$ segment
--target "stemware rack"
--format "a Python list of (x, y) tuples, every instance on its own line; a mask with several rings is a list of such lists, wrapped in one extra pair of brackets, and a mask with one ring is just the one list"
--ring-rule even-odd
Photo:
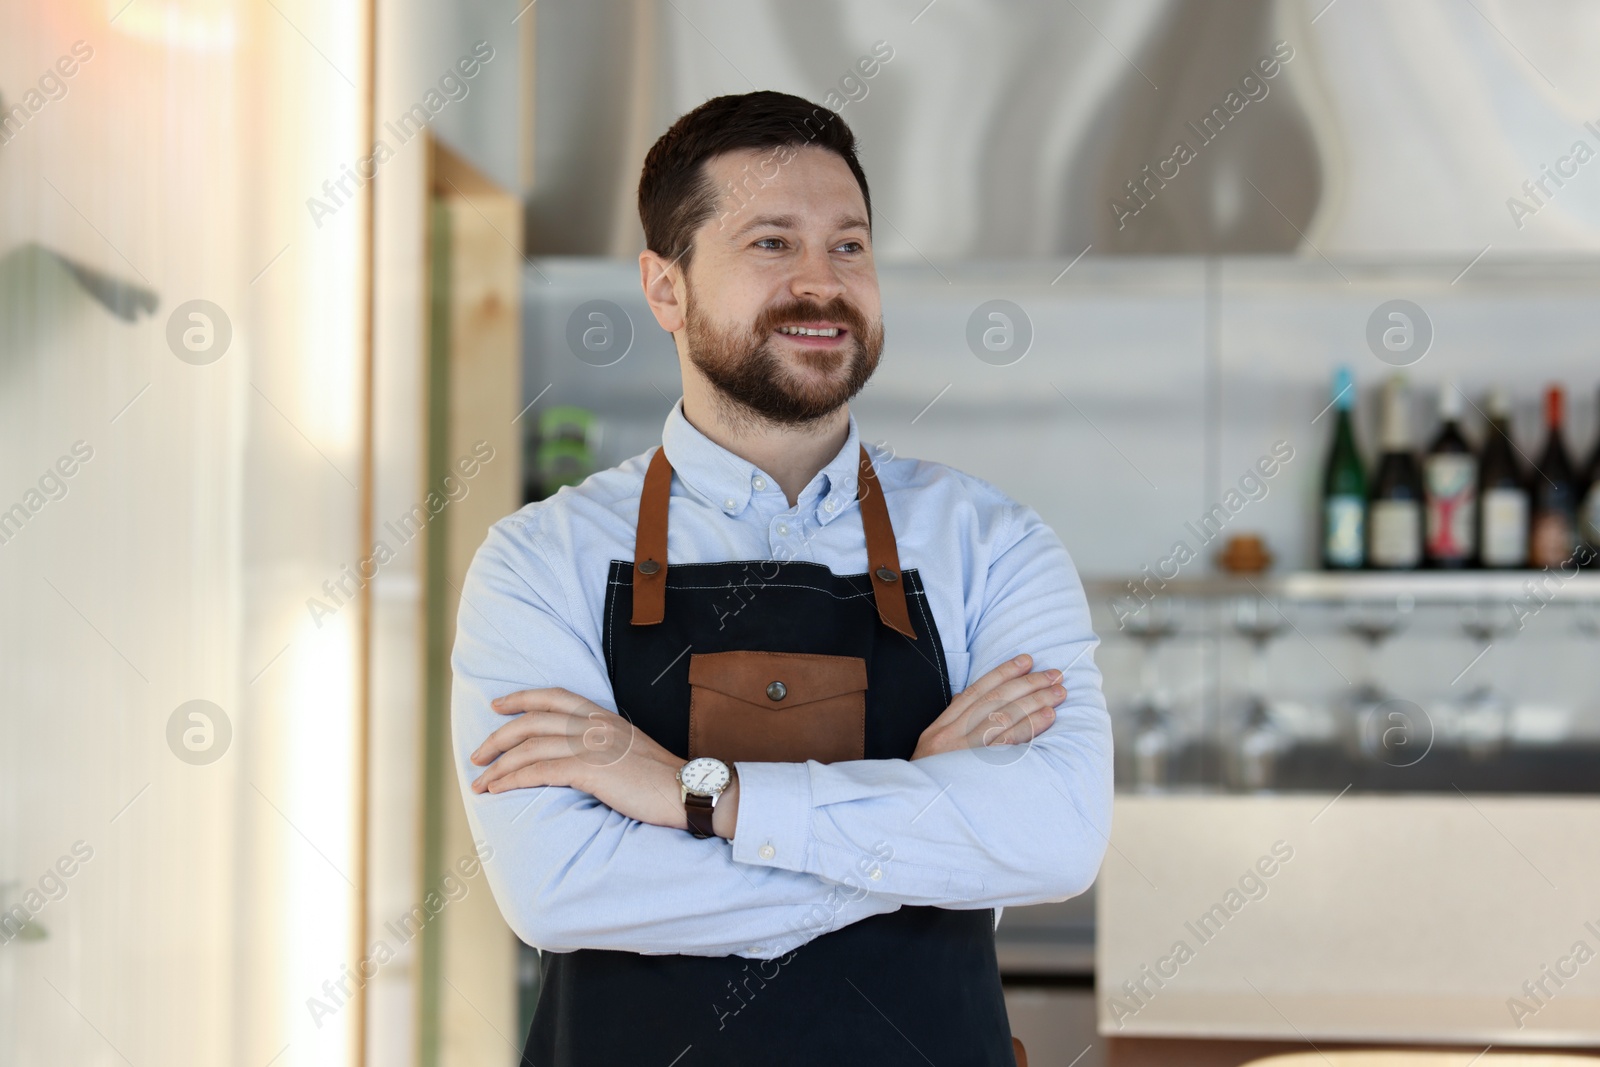
[[(1085, 582), (1099, 637), (1108, 700), (1117, 734), (1118, 789), (1144, 791), (1296, 792), (1305, 791), (1600, 793), (1600, 714), (1589, 660), (1600, 647), (1600, 572), (1521, 571), (1305, 573)], [(1281, 657), (1274, 689), (1265, 682), (1267, 660)]]

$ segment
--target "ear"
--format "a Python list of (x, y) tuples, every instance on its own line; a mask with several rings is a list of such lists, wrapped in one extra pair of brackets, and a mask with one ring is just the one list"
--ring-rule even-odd
[(640, 253), (641, 286), (645, 297), (658, 324), (667, 332), (675, 334), (685, 326), (685, 308), (680, 292), (681, 267), (677, 260), (669, 261), (654, 251), (647, 249)]

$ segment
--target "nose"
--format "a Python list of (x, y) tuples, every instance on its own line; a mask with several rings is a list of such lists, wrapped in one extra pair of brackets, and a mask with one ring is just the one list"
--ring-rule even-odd
[(801, 256), (790, 284), (791, 294), (797, 298), (808, 298), (820, 303), (826, 303), (842, 295), (845, 291), (845, 286), (839, 278), (827, 250), (819, 244), (812, 244)]

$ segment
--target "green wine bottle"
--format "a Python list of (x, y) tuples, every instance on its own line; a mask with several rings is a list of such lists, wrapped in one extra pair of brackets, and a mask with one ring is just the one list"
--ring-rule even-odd
[(1362, 568), (1365, 562), (1367, 505), (1367, 482), (1364, 468), (1355, 441), (1352, 418), (1355, 395), (1353, 379), (1347, 365), (1337, 368), (1333, 389), (1333, 405), (1336, 411), (1333, 442), (1325, 470), (1322, 499), (1323, 522), (1322, 543), (1322, 564), (1325, 569), (1346, 570)]

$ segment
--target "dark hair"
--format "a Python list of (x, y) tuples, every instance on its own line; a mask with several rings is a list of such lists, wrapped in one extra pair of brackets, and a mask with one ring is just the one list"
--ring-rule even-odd
[(832, 150), (844, 160), (860, 187), (870, 225), (871, 205), (867, 181), (856, 155), (856, 137), (836, 112), (794, 95), (769, 91), (714, 97), (679, 118), (653, 145), (645, 157), (638, 188), (638, 207), (648, 249), (688, 266), (694, 233), (715, 212), (718, 193), (705, 174), (704, 164), (709, 158), (735, 150), (811, 146)]

